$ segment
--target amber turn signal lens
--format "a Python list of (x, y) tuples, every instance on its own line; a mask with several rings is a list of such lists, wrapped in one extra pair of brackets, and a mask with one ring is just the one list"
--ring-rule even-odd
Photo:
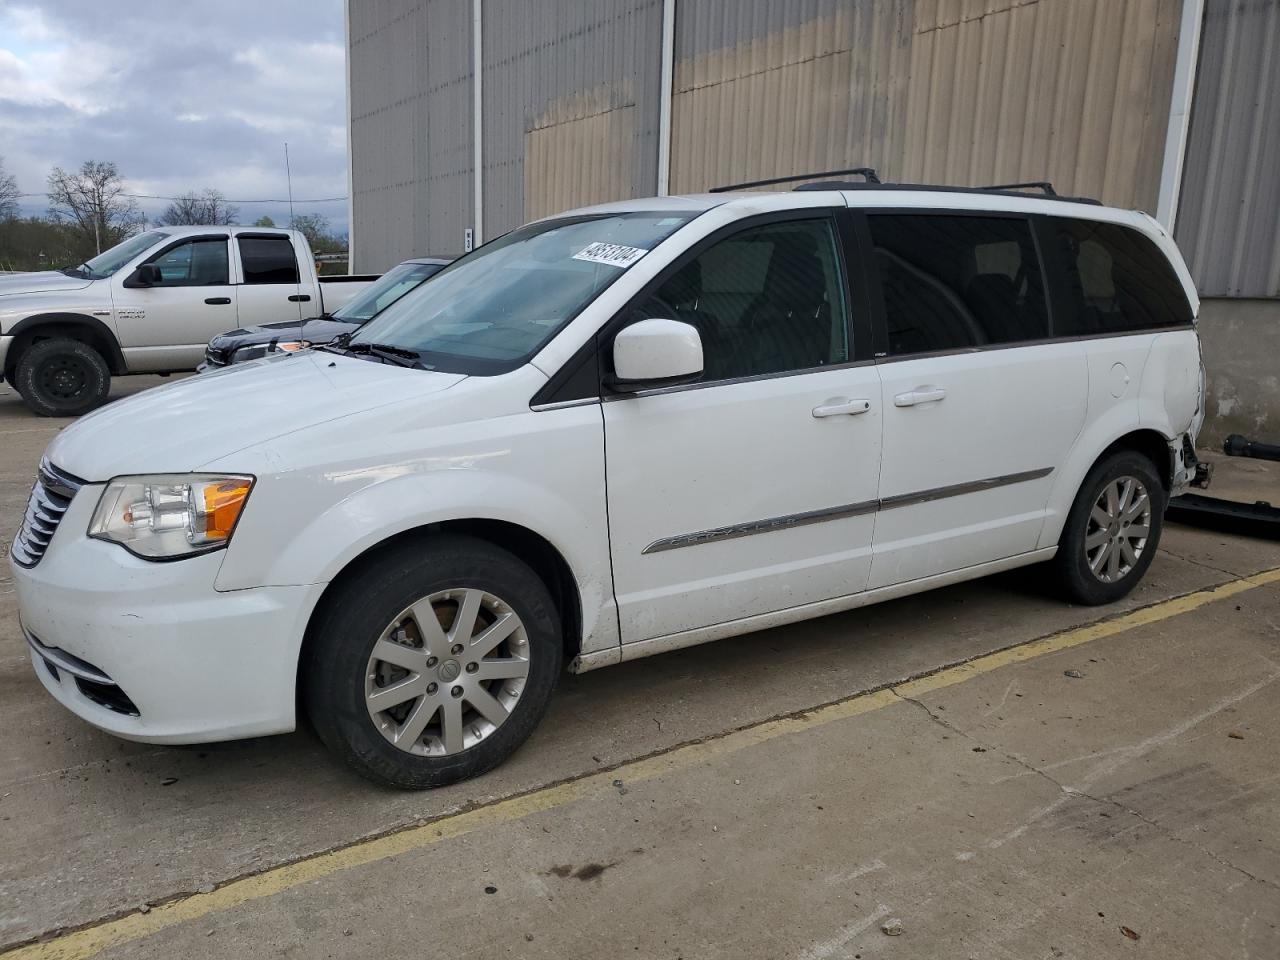
[(206, 486), (203, 490), (204, 510), (204, 535), (209, 540), (224, 540), (229, 538), (244, 504), (251, 487), (251, 482), (247, 480), (231, 480), (219, 484)]

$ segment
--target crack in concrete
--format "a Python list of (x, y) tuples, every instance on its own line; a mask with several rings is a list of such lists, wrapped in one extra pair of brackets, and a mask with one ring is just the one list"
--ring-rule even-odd
[(1180, 835), (1168, 826), (1113, 798), (1098, 796), (1065, 784), (1023, 758), (981, 740), (935, 712), (923, 701), (903, 694), (891, 686), (890, 691), (900, 699), (921, 709), (931, 720), (947, 730), (982, 748), (983, 752), (989, 752), (1008, 760), (1055, 787), (1062, 796), (1049, 810), (1071, 797), (1079, 797), (1101, 805), (1113, 807), (1136, 818), (1170, 840), (1189, 847), (1202, 855), (1256, 883), (1273, 890), (1280, 890), (1280, 885), (1266, 878), (1258, 876), (1199, 843)]
[(1159, 552), (1182, 561), (1202, 568), (1207, 570), (1237, 578), (1252, 576), (1252, 574), (1244, 574), (1237, 572), (1228, 570), (1190, 558), (1174, 552), (1161, 545)]

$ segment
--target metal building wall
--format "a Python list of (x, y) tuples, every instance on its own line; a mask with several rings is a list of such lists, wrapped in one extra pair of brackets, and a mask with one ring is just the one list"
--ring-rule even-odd
[(840, 167), (868, 165), (893, 173), (901, 169), (912, 24), (913, 0), (797, 0), (783, 4), (762, 0), (677, 0), (672, 118), (671, 191), (675, 193), (702, 191), (711, 185)]
[(1062, 192), (1098, 197), (1108, 204), (1156, 211), (1181, 11), (1181, 0), (917, 0), (910, 71), (908, 118), (903, 174), (905, 179), (964, 185), (1048, 179)]
[(1203, 297), (1280, 298), (1280, 0), (1207, 0), (1188, 144), (1175, 234)]
[[(677, 0), (672, 120), (671, 191), (696, 192), (716, 183), (861, 164), (876, 166), (887, 179), (973, 184), (1049, 177), (1063, 190), (1098, 196), (1110, 203), (1155, 210), (1177, 40), (1179, 0), (695, 0)], [(546, 1), (484, 0), (485, 237), (492, 237), (530, 218), (595, 201), (649, 194), (655, 190), (662, 0)], [(350, 1), (354, 209), (357, 269), (380, 269), (406, 255), (457, 251), (471, 219), (471, 4), (468, 0)]]
[(350, 35), (352, 173), (356, 271), (383, 271), (407, 256), (456, 253), (462, 250), (462, 228), (470, 223), (472, 203), (471, 0), (430, 0), (409, 4), (388, 0), (362, 0), (349, 3)]
[(488, 239), (531, 219), (583, 204), (655, 193), (656, 185), (657, 122), (659, 113), (661, 18), (661, 0), (601, 0), (589, 4), (574, 0), (544, 0), (535, 4), (516, 0), (485, 0), (483, 29), (484, 97), (485, 235)]
[(861, 164), (877, 167), (886, 179), (972, 185), (1014, 180), (1051, 179), (1061, 190), (1098, 196), (1109, 203), (1155, 210), (1177, 43), (1180, 0), (799, 0), (784, 5), (764, 0), (681, 0), (677, 6), (675, 98), (673, 105), (672, 189), (677, 192), (703, 189), (710, 184)]

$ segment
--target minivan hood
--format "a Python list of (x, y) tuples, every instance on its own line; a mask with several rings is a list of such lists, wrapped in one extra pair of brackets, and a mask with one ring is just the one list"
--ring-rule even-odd
[(56, 437), (45, 454), (55, 466), (91, 483), (129, 474), (187, 472), (240, 450), (315, 425), (378, 407), (443, 391), (466, 378), (462, 375), (412, 369), (324, 352), (309, 351), (253, 361), (149, 390), (105, 406), (75, 422)]
[(69, 276), (57, 271), (39, 271), (4, 275), (0, 275), (0, 296), (23, 294), (77, 290), (85, 287), (94, 281), (88, 279)]

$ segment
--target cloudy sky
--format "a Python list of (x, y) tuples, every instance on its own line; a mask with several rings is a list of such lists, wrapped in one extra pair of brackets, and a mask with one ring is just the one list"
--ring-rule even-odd
[[(87, 159), (116, 162), (132, 192), (162, 196), (215, 187), (231, 200), (287, 197), (283, 145), (288, 140), (295, 199), (346, 196), (345, 74), (342, 0), (210, 0), (106, 2), (99, 0), (0, 0), (0, 156), (23, 192), (44, 192), (47, 173), (55, 164), (69, 170)], [(323, 212), (335, 228), (345, 230), (346, 203), (295, 203), (296, 212)], [(287, 219), (287, 204), (240, 204), (240, 218), (249, 222), (264, 214)], [(23, 198), (24, 212), (41, 212), (47, 205), (42, 197)], [(166, 202), (139, 200), (144, 212), (156, 216)]]

